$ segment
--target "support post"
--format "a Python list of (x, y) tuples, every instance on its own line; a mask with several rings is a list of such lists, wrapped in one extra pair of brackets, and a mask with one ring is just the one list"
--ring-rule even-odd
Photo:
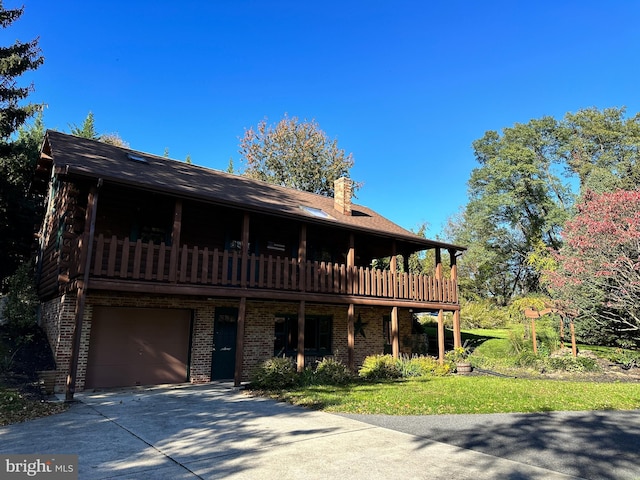
[(354, 294), (354, 278), (355, 256), (355, 240), (354, 235), (352, 232), (349, 236), (349, 248), (347, 254), (347, 266), (346, 264), (347, 272), (347, 294)]
[[(455, 302), (459, 304), (458, 298), (457, 275), (457, 264), (456, 251), (453, 249), (449, 249), (450, 262), (451, 270), (451, 282), (453, 283), (455, 291)], [(460, 315), (460, 309), (453, 311), (453, 325), (454, 347), (455, 348), (462, 346), (461, 336)]]
[(234, 386), (239, 387), (242, 380), (243, 369), (244, 347), (245, 317), (246, 319), (246, 297), (241, 297), (238, 312), (236, 342), (235, 362), (234, 381)]
[(399, 358), (399, 326), (398, 311), (398, 307), (393, 307), (391, 313), (391, 332), (392, 352), (393, 358)]
[(438, 356), (440, 365), (444, 365), (445, 351), (445, 337), (444, 320), (444, 316), (443, 311), (441, 308), (438, 312), (437, 322), (438, 326), (437, 328), (438, 332), (438, 350), (439, 354)]
[(81, 265), (83, 269), (83, 275), (78, 281), (78, 289), (75, 312), (74, 325), (72, 336), (72, 349), (69, 361), (69, 369), (66, 381), (65, 392), (65, 402), (73, 402), (76, 386), (78, 362), (80, 350), (82, 327), (85, 307), (86, 295), (89, 282), (91, 261), (95, 231), (95, 226), (97, 209), (97, 205), (99, 193), (98, 189), (102, 184), (102, 179), (98, 179), (98, 186), (92, 186), (88, 195), (87, 208), (85, 212), (85, 226), (83, 237), (81, 256)]
[(245, 212), (243, 217), (241, 247), (241, 272), (240, 276), (241, 282), (241, 287), (246, 288), (247, 284), (248, 263), (249, 257), (249, 241), (250, 219), (250, 214), (247, 212)]
[(305, 301), (301, 300), (299, 304), (298, 313), (298, 331), (297, 354), (297, 371), (302, 372), (305, 367)]
[(350, 370), (353, 371), (355, 370), (355, 328), (354, 324), (355, 316), (355, 304), (349, 304), (348, 309), (348, 351), (347, 349), (348, 356), (347, 365)]
[(301, 291), (306, 291), (306, 270), (307, 248), (307, 228), (305, 224), (302, 224), (300, 228), (299, 240), (298, 253), (299, 275), (299, 285)]
[(169, 282), (175, 283), (177, 279), (177, 270), (181, 236), (182, 203), (182, 200), (176, 199), (175, 203), (173, 228), (171, 238), (170, 266), (169, 267)]
[(390, 269), (393, 285), (392, 284), (393, 294), (393, 298), (397, 298), (398, 294), (398, 286), (397, 263), (397, 248), (395, 239), (392, 244), (392, 254), (390, 260)]

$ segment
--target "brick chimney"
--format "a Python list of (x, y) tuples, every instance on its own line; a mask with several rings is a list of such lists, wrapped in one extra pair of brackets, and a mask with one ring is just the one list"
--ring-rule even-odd
[(340, 213), (344, 215), (351, 215), (352, 180), (343, 176), (334, 181), (334, 208)]

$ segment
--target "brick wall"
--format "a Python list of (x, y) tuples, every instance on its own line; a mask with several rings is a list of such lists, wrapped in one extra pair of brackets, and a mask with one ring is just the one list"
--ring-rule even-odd
[[(193, 317), (189, 372), (191, 383), (210, 382), (213, 340), (213, 327), (216, 308), (239, 308), (239, 299), (206, 299), (198, 297), (163, 296), (97, 292), (87, 296), (83, 322), (76, 385), (76, 391), (83, 391), (90, 343), (93, 308), (99, 306), (150, 308), (176, 308), (193, 310)], [(248, 380), (252, 370), (264, 360), (273, 357), (275, 322), (276, 315), (298, 315), (298, 302), (273, 302), (248, 300), (246, 306), (243, 370), (243, 381)], [(44, 303), (42, 309), (42, 320), (55, 356), (58, 373), (56, 391), (63, 392), (68, 370), (72, 338), (76, 296), (65, 295)], [(364, 336), (356, 331), (354, 355), (356, 366), (360, 366), (367, 355), (383, 352), (382, 317), (390, 314), (390, 308), (355, 306), (355, 316), (363, 325)], [(332, 345), (335, 358), (346, 364), (348, 355), (347, 346), (347, 305), (308, 304), (304, 307), (306, 315), (332, 315)], [(410, 353), (402, 338), (411, 333), (411, 314), (405, 310), (399, 310), (401, 352)]]
[(48, 338), (53, 354), (57, 371), (55, 387), (55, 392), (60, 392), (64, 391), (72, 347), (72, 337), (74, 328), (76, 296), (72, 294), (68, 294), (55, 298), (42, 304), (40, 322)]

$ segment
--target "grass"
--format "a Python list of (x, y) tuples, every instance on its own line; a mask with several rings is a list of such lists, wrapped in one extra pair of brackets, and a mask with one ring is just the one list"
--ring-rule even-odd
[(284, 391), (271, 395), (288, 402), (329, 412), (363, 414), (409, 415), (460, 414), (552, 411), (569, 410), (627, 410), (640, 408), (640, 390), (636, 383), (604, 383), (470, 376), (452, 376), (443, 377), (430, 377), (398, 381), (353, 384), (341, 387), (331, 386), (315, 386)]
[[(511, 377), (491, 375), (477, 376), (450, 375), (442, 377), (435, 376), (378, 382), (355, 382), (345, 386), (318, 386), (298, 387), (270, 393), (271, 397), (280, 399), (294, 404), (336, 413), (408, 415), (538, 412), (547, 411), (626, 410), (640, 409), (640, 389), (637, 382), (615, 382), (599, 371), (594, 374), (582, 375), (587, 371), (575, 370), (576, 374), (565, 371), (554, 379), (544, 378), (542, 372), (515, 365), (517, 356), (512, 353), (509, 337), (511, 329), (476, 329), (462, 331), (462, 337), (475, 349), (470, 358), (474, 365), (511, 375)], [(589, 349), (601, 357), (608, 358), (616, 349), (579, 346), (584, 350)], [(447, 338), (452, 333), (446, 330)]]

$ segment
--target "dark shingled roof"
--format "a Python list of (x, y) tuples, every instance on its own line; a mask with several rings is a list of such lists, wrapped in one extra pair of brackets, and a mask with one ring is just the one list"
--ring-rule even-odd
[[(43, 159), (49, 155), (58, 174), (95, 178), (101, 178), (105, 181), (228, 206), (285, 217), (293, 217), (311, 223), (324, 224), (400, 240), (413, 245), (416, 250), (438, 247), (449, 248), (461, 251), (466, 248), (441, 242), (424, 239), (404, 229), (365, 206), (352, 204), (352, 216), (344, 215), (335, 210), (333, 198), (279, 186), (256, 180), (124, 148), (88, 139), (49, 130), (46, 134), (43, 150)], [(305, 206), (323, 210), (330, 218), (317, 217), (301, 208)]]

